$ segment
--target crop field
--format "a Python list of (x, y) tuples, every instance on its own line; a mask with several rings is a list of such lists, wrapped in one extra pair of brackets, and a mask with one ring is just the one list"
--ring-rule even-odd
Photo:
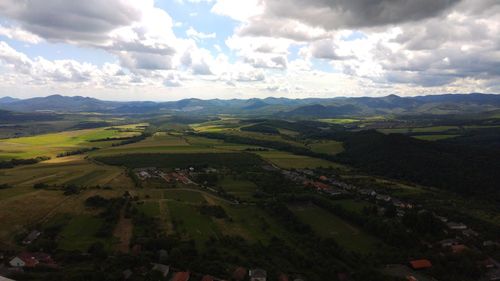
[(257, 187), (253, 182), (246, 180), (242, 180), (226, 177), (224, 179), (218, 182), (218, 185), (222, 187), (226, 192), (239, 198), (246, 200), (252, 200), (254, 192), (256, 191)]
[(157, 201), (146, 201), (141, 204), (138, 204), (137, 206), (138, 210), (148, 216), (152, 217), (156, 217), (160, 216), (160, 211), (159, 202)]
[(61, 158), (58, 158), (32, 165), (20, 166), (10, 169), (0, 170), (0, 182), (10, 184), (19, 187), (31, 187), (36, 183), (45, 183), (51, 185), (61, 185), (74, 184), (80, 186), (95, 186), (99, 185), (120, 188), (127, 188), (132, 186), (131, 180), (125, 175), (125, 171), (121, 168), (112, 166), (100, 165), (86, 159), (81, 155)]
[(220, 231), (214, 221), (210, 217), (202, 215), (197, 209), (196, 205), (187, 204), (182, 202), (170, 201), (167, 204), (173, 223), (175, 232), (185, 237), (194, 239), (199, 247), (203, 245), (211, 236), (216, 237), (220, 236)]
[(294, 205), (289, 207), (303, 222), (309, 224), (318, 235), (334, 238), (340, 246), (350, 250), (366, 254), (375, 251), (381, 242), (375, 238), (361, 231), (361, 230), (323, 209), (314, 205)]
[(63, 229), (60, 235), (61, 239), (58, 245), (60, 249), (71, 251), (72, 250), (86, 251), (89, 247), (91, 245), (96, 242), (102, 242), (105, 246), (105, 248), (111, 248), (112, 243), (112, 239), (107, 239), (97, 238), (96, 234), (103, 223), (103, 219), (88, 215), (80, 215), (72, 218), (69, 222)]
[(344, 148), (342, 142), (334, 141), (328, 140), (330, 141), (323, 141), (314, 143), (310, 145), (312, 151), (319, 153), (322, 153), (326, 154), (335, 155), (344, 151)]
[(346, 118), (332, 118), (328, 119), (320, 119), (317, 121), (326, 122), (324, 123), (339, 124), (346, 124), (355, 123), (360, 121), (362, 121), (358, 119)]
[(150, 154), (136, 154), (109, 156), (97, 157), (96, 160), (109, 165), (124, 166), (130, 168), (157, 167), (160, 168), (185, 168), (193, 166), (227, 167), (233, 169), (243, 169), (255, 167), (259, 167), (262, 163), (262, 160), (253, 154), (247, 153), (202, 153), (180, 154), (165, 154), (154, 153)]
[(281, 168), (286, 169), (290, 169), (294, 168), (296, 169), (311, 168), (326, 167), (330, 167), (345, 169), (345, 166), (332, 162), (326, 160), (299, 155), (292, 154), (287, 152), (279, 151), (265, 151), (261, 152), (255, 152), (264, 159)]
[(42, 156), (54, 157), (61, 152), (65, 152), (87, 147), (101, 147), (110, 146), (112, 142), (93, 142), (91, 141), (109, 138), (126, 137), (130, 137), (138, 134), (137, 130), (135, 125), (129, 125), (110, 128), (103, 128), (69, 131), (58, 133), (46, 134), (28, 137), (14, 138), (0, 140), (0, 159), (31, 158)]
[(434, 141), (446, 139), (453, 138), (461, 135), (453, 134), (448, 135), (444, 135), (438, 134), (440, 135), (423, 135), (411, 136), (413, 137), (421, 140)]
[(410, 133), (433, 133), (444, 132), (452, 130), (455, 131), (455, 130), (459, 130), (459, 126), (432, 126), (428, 127), (418, 127), (412, 128), (414, 127), (402, 128), (381, 129), (377, 130), (379, 131), (386, 134), (395, 133), (399, 133), (403, 134)]
[(163, 192), (163, 195), (165, 199), (169, 199), (177, 201), (180, 201), (193, 204), (197, 204), (206, 203), (206, 201), (204, 197), (200, 194), (200, 192), (188, 190), (178, 190), (174, 189), (172, 190), (167, 190)]
[(369, 203), (368, 202), (363, 200), (346, 199), (342, 199), (340, 200), (335, 200), (334, 203), (351, 212), (355, 212), (359, 214), (362, 214), (363, 208), (370, 206), (373, 206), (373, 204)]

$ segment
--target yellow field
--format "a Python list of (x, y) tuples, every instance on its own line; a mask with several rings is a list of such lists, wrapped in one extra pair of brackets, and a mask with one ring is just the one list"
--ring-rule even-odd
[(20, 166), (10, 169), (0, 170), (0, 182), (10, 184), (19, 187), (31, 187), (36, 183), (43, 183), (60, 185), (69, 184), (75, 184), (81, 186), (90, 186), (103, 185), (119, 188), (128, 188), (132, 186), (130, 179), (125, 175), (125, 171), (121, 168), (112, 166), (101, 165), (84, 158), (82, 155), (68, 157), (58, 158), (43, 162), (34, 165)]

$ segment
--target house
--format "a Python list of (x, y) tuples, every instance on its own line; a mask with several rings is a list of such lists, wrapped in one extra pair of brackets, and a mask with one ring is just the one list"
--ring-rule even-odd
[(448, 222), (447, 225), (449, 229), (454, 230), (463, 230), (467, 229), (467, 226), (465, 224), (461, 223), (452, 222)]
[(420, 259), (418, 260), (414, 260), (409, 262), (410, 265), (412, 269), (416, 270), (427, 269), (432, 267), (432, 263), (429, 260), (425, 259)]
[(154, 271), (158, 271), (163, 275), (161, 276), (165, 277), (169, 274), (170, 268), (169, 266), (163, 264), (159, 264), (155, 263), (154, 262), (152, 270)]
[(490, 258), (488, 258), (482, 261), (478, 262), (478, 265), (484, 268), (489, 269), (495, 268), (495, 264), (493, 260)]
[(345, 272), (342, 272), (337, 274), (337, 279), (340, 281), (346, 281), (350, 280), (349, 275), (349, 274)]
[(446, 239), (441, 241), (438, 243), (442, 246), (441, 247), (445, 248), (450, 247), (454, 245), (458, 245), (461, 243), (456, 239)]
[(278, 281), (289, 281), (289, 278), (286, 274), (282, 273), (278, 276)]
[(457, 254), (461, 253), (468, 249), (465, 245), (461, 244), (457, 245), (452, 245), (451, 248), (452, 253)]
[(14, 280), (1, 276), (0, 277), (0, 281), (14, 281)]
[(27, 245), (30, 244), (38, 238), (41, 234), (42, 233), (36, 230), (34, 230), (30, 232), (23, 241), (23, 244)]
[(28, 253), (22, 253), (10, 260), (9, 264), (13, 267), (18, 267), (16, 268), (25, 267), (32, 268), (39, 264), (39, 262), (32, 254)]
[(235, 269), (232, 275), (232, 279), (237, 281), (241, 281), (244, 280), (247, 274), (247, 269), (242, 267), (239, 267)]
[(190, 277), (190, 272), (176, 272), (172, 280), (173, 281), (188, 281)]
[(201, 281), (214, 281), (214, 277), (213, 277), (209, 275), (205, 275), (205, 277), (204, 275)]
[(133, 274), (132, 270), (128, 269), (126, 271), (125, 269), (122, 273), (124, 280), (128, 280), (132, 275)]
[(383, 195), (379, 194), (377, 195), (376, 196), (376, 200), (382, 201), (389, 202), (391, 201), (391, 197), (388, 195)]
[(492, 281), (496, 281), (500, 280), (500, 269), (495, 269), (487, 272), (486, 275), (488, 279), (488, 280)]
[(419, 280), (415, 277), (411, 275), (407, 275), (409, 276), (406, 276), (407, 281), (417, 281)]
[(250, 281), (266, 281), (267, 277), (267, 273), (265, 270), (257, 268), (258, 269), (253, 269), (249, 271), (249, 273)]
[(470, 238), (480, 236), (478, 235), (480, 234), (475, 231), (471, 229), (465, 229), (467, 230), (463, 230), (462, 233), (464, 236)]

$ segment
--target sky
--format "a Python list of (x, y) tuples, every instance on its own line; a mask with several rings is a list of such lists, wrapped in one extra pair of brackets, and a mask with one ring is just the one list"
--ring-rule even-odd
[(27, 98), (54, 94), (87, 96), (108, 100), (145, 100), (164, 101), (188, 98), (214, 99), (280, 97), (297, 98), (351, 96), (383, 96), (391, 94), (410, 96), (430, 94), (479, 92), (500, 94), (500, 0), (155, 0), (0, 0), (0, 96)]

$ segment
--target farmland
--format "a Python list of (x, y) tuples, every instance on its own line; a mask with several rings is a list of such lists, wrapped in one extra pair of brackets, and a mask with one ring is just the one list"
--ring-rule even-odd
[(382, 243), (373, 237), (364, 233), (358, 228), (353, 226), (334, 215), (329, 213), (319, 207), (312, 205), (296, 205), (289, 208), (304, 222), (311, 225), (312, 229), (322, 236), (334, 238), (337, 242), (348, 250), (357, 251), (361, 253), (367, 253), (374, 252)]
[(110, 138), (123, 138), (137, 135), (140, 131), (139, 126), (144, 124), (136, 125), (91, 129), (71, 131), (26, 137), (6, 139), (0, 140), (0, 159), (31, 158), (42, 156), (53, 157), (60, 153), (82, 148), (97, 147), (103, 147), (110, 146), (112, 142), (94, 142)]

